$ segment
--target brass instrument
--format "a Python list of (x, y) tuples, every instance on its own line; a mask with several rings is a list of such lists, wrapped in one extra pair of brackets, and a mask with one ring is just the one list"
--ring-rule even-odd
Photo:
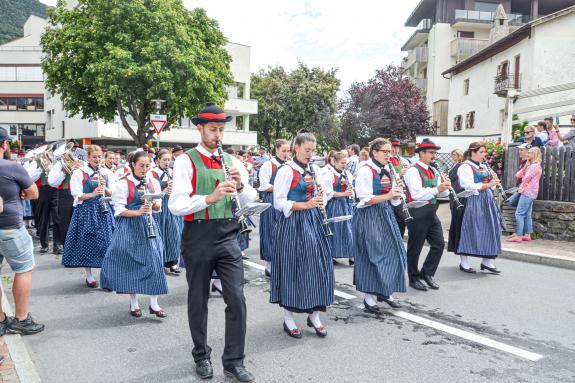
[[(234, 181), (230, 175), (230, 171), (229, 166), (225, 161), (224, 153), (221, 142), (218, 140), (217, 147), (218, 154), (221, 159), (221, 163), (226, 181)], [(245, 216), (242, 215), (237, 217), (240, 226), (239, 233), (242, 234), (246, 234), (251, 232), (251, 229)], [(232, 198), (232, 213), (235, 215), (241, 208), (240, 198), (237, 192)]]
[[(152, 213), (153, 215), (152, 207), (150, 207), (150, 211), (147, 215), (146, 220), (147, 218), (147, 238), (150, 239), (156, 238), (156, 236), (153, 223), (153, 218)], [(144, 195), (148, 193), (148, 189), (145, 181), (142, 181), (138, 187), (138, 192), (142, 195)], [(146, 203), (150, 202), (150, 200), (147, 200), (143, 202)]]
[(44, 145), (34, 150), (34, 160), (38, 162), (39, 166), (45, 174), (49, 173), (53, 165), (54, 159), (53, 153), (50, 146)]
[(73, 150), (74, 144), (70, 142), (61, 145), (54, 150), (54, 155), (57, 161), (60, 161), (63, 171), (67, 174), (71, 174), (77, 167), (83, 163), (74, 155)]
[(105, 215), (109, 213), (109, 212), (106, 199), (104, 199), (105, 195), (105, 191), (106, 179), (102, 176), (100, 171), (100, 167), (98, 166), (96, 173), (98, 177), (99, 183), (99, 185), (103, 187), (102, 190), (100, 200), (100, 205), (101, 213)]
[[(401, 205), (402, 211), (404, 215), (404, 221), (406, 224), (412, 221), (413, 221), (413, 217), (411, 215), (404, 196), (403, 195), (400, 199), (401, 201)], [(389, 168), (391, 177), (393, 178), (395, 182), (399, 185), (400, 178), (399, 176), (396, 172), (393, 165), (389, 162)], [(404, 191), (405, 194), (405, 187), (403, 187)]]
[[(332, 232), (330, 227), (326, 209), (324, 204), (322, 203), (318, 208), (322, 216), (322, 224), (325, 237), (333, 236), (333, 232)], [(319, 193), (320, 186), (318, 182), (316, 173), (314, 172), (313, 168), (309, 162), (306, 169), (306, 171), (313, 177), (314, 187), (313, 197), (318, 196), (324, 197), (323, 193)]]
[[(454, 189), (450, 186), (448, 189), (451, 196), (452, 197), (455, 204), (456, 209), (459, 210), (464, 207), (462, 203), (460, 201), (458, 196)], [(441, 173), (437, 167), (430, 164), (430, 168), (434, 169), (439, 175), (442, 183), (446, 182), (446, 178), (448, 178), (442, 173)]]

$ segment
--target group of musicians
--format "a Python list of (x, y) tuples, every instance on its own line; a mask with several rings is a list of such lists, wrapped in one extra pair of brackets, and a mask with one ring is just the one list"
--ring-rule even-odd
[[(392, 308), (402, 307), (393, 294), (406, 292), (406, 273), (410, 287), (422, 291), (440, 288), (434, 279), (444, 248), (443, 231), (437, 213), (439, 197), (454, 196), (458, 205), (452, 209), (453, 219), (448, 247), (461, 256), (460, 269), (468, 274), (477, 272), (469, 264), (468, 256), (482, 258), (481, 269), (496, 274), (500, 272), (492, 262), (501, 252), (501, 216), (493, 197), (492, 189), (498, 182), (482, 163), (487, 151), (482, 143), (471, 144), (453, 182), (472, 194), (458, 199), (450, 180), (432, 165), (440, 148), (427, 138), (417, 145), (418, 161), (411, 166), (398, 155), (399, 141), (377, 138), (370, 143), (368, 160), (354, 163), (353, 172), (346, 166), (349, 160), (346, 151), (332, 152), (323, 168), (311, 163), (316, 151), (316, 140), (312, 133), (299, 133), (292, 143), (285, 140), (276, 140), (274, 157), (260, 166), (258, 187), (262, 200), (272, 206), (261, 214), (259, 222), (260, 252), (270, 284), (270, 301), (284, 309), (283, 329), (292, 338), (302, 338), (294, 314), (307, 313), (306, 323), (320, 338), (328, 335), (320, 315), (334, 302), (334, 259), (347, 258), (354, 267), (354, 284), (364, 295), (364, 307), (369, 312), (380, 313), (378, 302), (384, 302)], [(129, 153), (127, 166), (121, 167), (115, 155), (103, 152), (96, 144), (87, 147), (87, 163), (65, 167), (57, 162), (47, 175), (38, 162), (26, 168), (40, 186), (40, 199), (36, 205), (38, 228), (43, 252), (47, 251), (48, 229), (52, 213), (54, 222), (54, 247), (63, 246), (63, 266), (85, 268), (87, 287), (94, 288), (99, 285), (91, 269), (100, 268), (100, 285), (104, 289), (130, 295), (130, 315), (141, 317), (138, 295), (149, 295), (149, 313), (162, 318), (168, 315), (158, 304), (158, 296), (168, 293), (167, 273), (180, 274), (180, 265), (185, 265), (188, 288), (188, 316), (197, 375), (203, 378), (212, 378), (211, 349), (207, 341), (207, 304), (211, 280), (215, 274), (219, 280), (218, 288), (226, 304), (225, 345), (222, 360), (225, 374), (241, 382), (251, 382), (255, 378), (243, 365), (246, 328), (246, 310), (242, 253), (238, 240), (239, 222), (233, 215), (234, 206), (257, 200), (257, 192), (248, 184), (248, 172), (238, 158), (221, 151), (225, 125), (231, 118), (215, 105), (209, 103), (192, 121), (200, 131), (201, 143), (187, 152), (160, 150), (154, 162), (144, 151)], [(418, 261), (426, 240), (430, 248), (421, 268)], [(408, 232), (407, 249), (402, 241), (406, 227)], [(59, 192), (58, 204), (54, 205), (54, 189)]]

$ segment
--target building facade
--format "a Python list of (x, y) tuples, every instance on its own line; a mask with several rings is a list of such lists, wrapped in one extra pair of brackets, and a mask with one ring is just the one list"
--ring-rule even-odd
[[(79, 142), (101, 144), (113, 148), (134, 148), (134, 142), (117, 117), (113, 121), (93, 120), (84, 119), (79, 116), (70, 117), (64, 109), (62, 101), (58, 95), (53, 95), (46, 91), (44, 85), (44, 75), (41, 68), (41, 55), (40, 38), (46, 25), (46, 20), (32, 15), (24, 25), (24, 37), (0, 46), (0, 126), (6, 127), (14, 138), (19, 137), (23, 147), (29, 147), (44, 141), (50, 142), (67, 139), (73, 139)], [(224, 106), (225, 112), (234, 118), (226, 126), (225, 144), (240, 147), (249, 147), (257, 144), (257, 133), (249, 130), (250, 115), (257, 113), (257, 101), (250, 98), (250, 46), (228, 43), (226, 48), (232, 59), (230, 68), (236, 85), (228, 87), (228, 99)], [(182, 118), (179, 122), (160, 135), (161, 145), (171, 145), (177, 143), (186, 147), (194, 146), (200, 139), (198, 131), (188, 118)]]
[(408, 53), (402, 64), (407, 76), (411, 78), (422, 91), (431, 115), (431, 122), (438, 134), (448, 134), (449, 127), (450, 89), (450, 81), (442, 76), (443, 72), (480, 51), (490, 45), (490, 30), (496, 15), (497, 6), (501, 4), (508, 18), (509, 31), (513, 32), (532, 20), (544, 15), (550, 14), (575, 4), (575, 0), (501, 0), (497, 1), (485, 0), (481, 1), (469, 0), (421, 0), (404, 24), (408, 27), (415, 27), (415, 31), (401, 48)]
[(481, 135), (502, 134), (504, 141), (509, 142), (514, 114), (521, 121), (525, 120), (535, 122), (549, 116), (556, 117), (569, 116), (575, 112), (575, 6), (537, 19), (504, 36), (483, 50), (445, 71), (443, 75), (449, 79), (449, 135)]

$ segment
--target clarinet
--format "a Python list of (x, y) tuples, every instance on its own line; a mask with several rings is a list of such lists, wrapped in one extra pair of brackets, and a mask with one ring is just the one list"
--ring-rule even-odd
[[(448, 189), (451, 196), (456, 206), (456, 209), (459, 210), (464, 207), (463, 206), (463, 205), (460, 201), (453, 187), (449, 187)], [(439, 174), (441, 182), (446, 182), (446, 178), (443, 173), (440, 172), (437, 167), (430, 164), (429, 166), (433, 169)]]
[[(106, 195), (105, 194), (105, 186), (106, 182), (100, 171), (101, 166), (98, 166), (96, 170), (100, 186), (104, 186), (104, 190), (101, 195), (102, 196)], [(100, 207), (101, 213), (105, 215), (109, 213), (108, 207), (106, 201), (100, 200)]]
[[(220, 141), (218, 141), (217, 146), (218, 155), (219, 155), (221, 159), (221, 163), (224, 175), (226, 181), (234, 181), (230, 175), (230, 170), (229, 166), (225, 161), (223, 149)], [(251, 228), (249, 226), (245, 216), (238, 216), (238, 222), (240, 226), (239, 233), (243, 235), (251, 232)], [(240, 198), (237, 192), (232, 198), (232, 213), (235, 215), (241, 208)]]
[[(490, 174), (490, 181), (494, 179), (498, 179), (498, 177), (496, 175), (496, 174), (486, 160), (483, 163), (487, 168)], [(500, 183), (496, 185), (496, 188), (500, 193), (504, 198), (506, 194), (504, 189), (502, 185)]]
[[(326, 211), (323, 202), (318, 208), (322, 216), (322, 224), (325, 237), (333, 236), (333, 232), (331, 230), (328, 220), (327, 212)], [(319, 195), (319, 185), (316, 174), (314, 171), (312, 166), (308, 163), (306, 170), (313, 178), (314, 186), (314, 190), (313, 195), (314, 197)], [(323, 197), (323, 192), (321, 196)]]
[[(153, 220), (152, 213), (153, 215), (152, 208), (151, 208), (149, 213), (147, 215), (147, 238), (150, 239), (156, 238), (156, 236), (153, 224)], [(148, 193), (148, 189), (145, 180), (138, 189), (139, 192), (143, 195), (147, 194)]]
[(354, 206), (356, 203), (356, 198), (355, 191), (352, 184), (349, 179), (346, 173), (346, 172), (345, 168), (342, 172), (342, 175), (343, 177), (346, 181), (348, 186), (352, 193), (349, 197), (349, 198)]
[[(413, 221), (413, 217), (410, 214), (409, 209), (405, 201), (405, 199), (403, 196), (400, 198), (402, 211), (404, 215), (404, 222), (407, 223)], [(398, 175), (395, 170), (393, 165), (390, 162), (389, 167), (390, 173), (392, 178), (398, 183), (399, 179)]]

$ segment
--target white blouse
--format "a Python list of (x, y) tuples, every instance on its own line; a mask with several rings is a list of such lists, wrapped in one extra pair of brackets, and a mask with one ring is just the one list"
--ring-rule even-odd
[[(302, 175), (304, 174), (304, 170), (292, 160), (289, 161), (285, 161), (287, 166), (282, 166), (278, 171), (274, 183), (274, 208), (282, 212), (287, 219), (292, 213), (292, 207), (295, 201), (288, 200), (287, 196), (290, 190), (291, 183), (293, 179), (293, 168)], [(315, 165), (311, 165), (316, 175), (319, 184), (323, 186), (325, 198), (324, 199), (324, 206), (332, 198), (333, 194), (332, 182), (319, 167)]]
[(257, 190), (260, 191), (265, 191), (274, 186), (270, 182), (272, 175), (272, 162), (278, 168), (282, 166), (274, 156), (270, 161), (266, 161), (260, 168), (259, 173), (259, 177), (260, 185)]
[(47, 180), (49, 185), (55, 188), (57, 188), (61, 185), (65, 178), (66, 174), (64, 170), (63, 169), (61, 161), (57, 161), (55, 165), (53, 166), (48, 175), (48, 179)]
[[(381, 167), (377, 166), (371, 159), (358, 169), (355, 181), (355, 193), (360, 202), (357, 205), (358, 208), (366, 208), (372, 205), (366, 204), (375, 196), (373, 193), (373, 173), (370, 167), (376, 170), (377, 174), (381, 174)], [(400, 204), (400, 199), (392, 199), (390, 201), (393, 206), (396, 206)], [(393, 188), (397, 186), (396, 180), (391, 180)]]
[(475, 183), (474, 178), (472, 167), (480, 171), (487, 171), (486, 165), (479, 166), (472, 162), (468, 160), (462, 163), (459, 167), (457, 173), (459, 179), (459, 183), (462, 188), (466, 190), (479, 190), (483, 187), (483, 183)]
[[(132, 181), (137, 187), (140, 183), (140, 180), (137, 180), (132, 174), (119, 181), (115, 183), (114, 188), (112, 192), (112, 203), (114, 207), (114, 216), (117, 217), (123, 212), (127, 210), (126, 206), (129, 195), (128, 180)], [(152, 178), (145, 181), (147, 185), (150, 181), (153, 186), (153, 190), (148, 190), (148, 193), (157, 193), (161, 192), (160, 185), (157, 180)], [(160, 213), (162, 200), (163, 199), (159, 198), (154, 200), (154, 202), (158, 203), (160, 207), (160, 210), (152, 210), (153, 213)]]
[[(169, 199), (168, 205), (172, 214), (180, 216), (187, 215), (200, 211), (207, 208), (206, 195), (200, 195), (192, 194), (194, 190), (192, 185), (193, 171), (191, 158), (187, 155), (179, 155), (176, 159), (174, 164), (172, 192)], [(239, 170), (244, 188), (239, 196), (242, 206), (257, 199), (257, 193), (255, 189), (249, 185), (249, 175), (246, 169), (240, 160), (232, 156), (232, 166)], [(196, 148), (200, 153), (207, 157), (218, 156), (217, 150), (211, 153), (200, 144)]]
[[(95, 173), (95, 171), (87, 165), (82, 167), (75, 170), (72, 174), (70, 182), (70, 191), (74, 199), (74, 206), (82, 205), (82, 200), (78, 199), (84, 194), (83, 189), (83, 174), (87, 174), (90, 179)], [(113, 175), (108, 169), (100, 168), (100, 172), (102, 176), (107, 177), (108, 181), (107, 189), (113, 190), (115, 184)]]
[[(423, 187), (423, 185), (419, 171), (415, 166), (411, 166), (407, 171), (404, 176), (404, 182), (410, 193), (413, 200), (426, 201), (431, 200), (435, 197), (447, 197), (449, 194), (449, 190), (446, 190), (440, 193), (437, 187)], [(428, 169), (430, 167), (424, 163), (420, 161), (416, 163), (424, 169)], [(436, 176), (440, 176), (436, 174)], [(439, 179), (439, 183), (441, 183)]]

